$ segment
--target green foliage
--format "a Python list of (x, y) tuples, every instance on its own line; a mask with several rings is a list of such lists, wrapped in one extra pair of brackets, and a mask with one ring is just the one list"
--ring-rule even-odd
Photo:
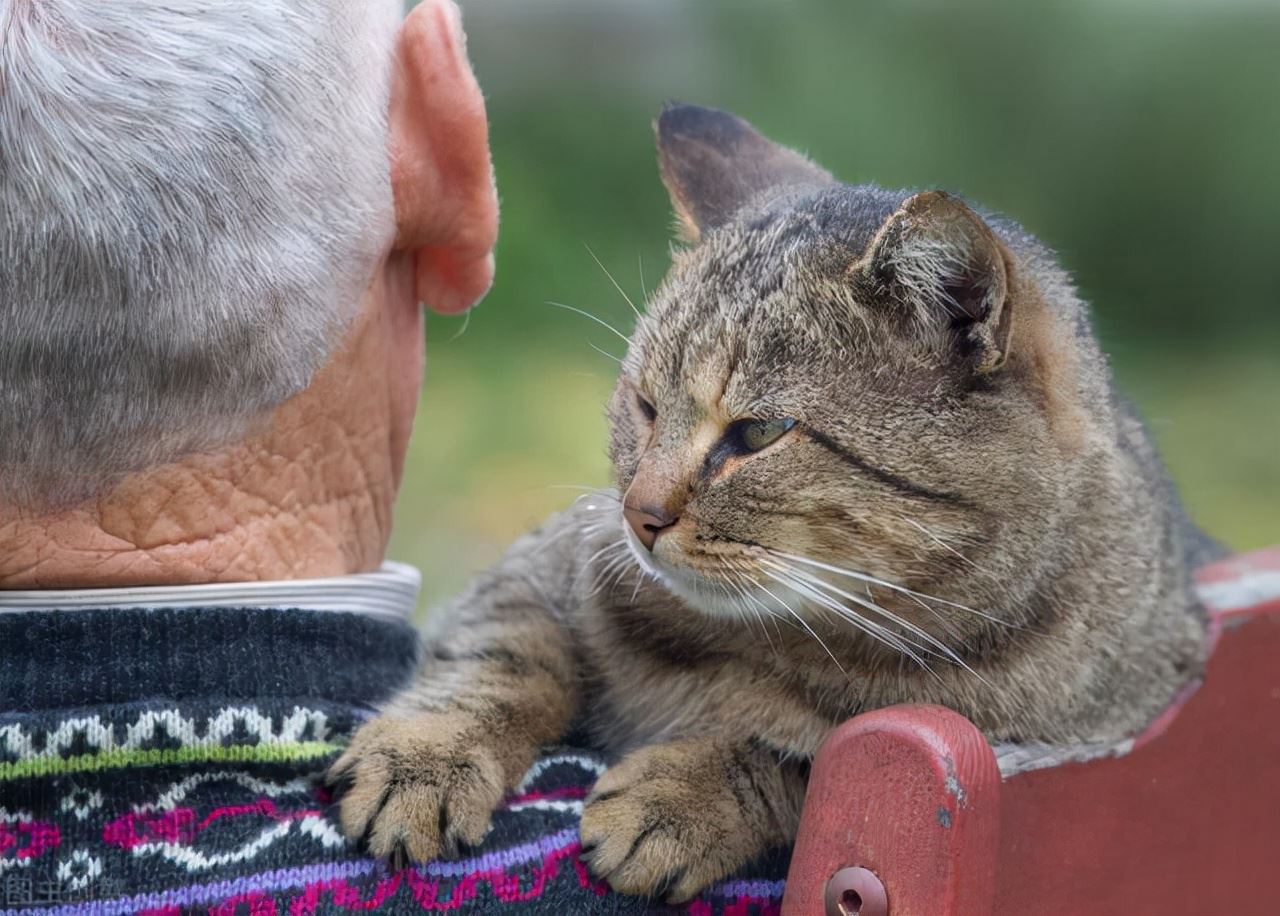
[(616, 367), (587, 343), (619, 353), (622, 343), (593, 322), (543, 304), (551, 299), (591, 311), (627, 331), (631, 312), (587, 251), (588, 244), (638, 304), (641, 268), (651, 288), (665, 268), (671, 214), (655, 170), (650, 123), (664, 100), (674, 98), (733, 109), (779, 139), (805, 150), (845, 180), (911, 187), (943, 186), (1013, 216), (1058, 250), (1089, 300), (1123, 383), (1147, 416), (1193, 511), (1216, 534), (1242, 548), (1280, 541), (1280, 262), (1274, 254), (1280, 199), (1280, 109), (1272, 97), (1280, 79), (1280, 6), (1262, 2), (1018, 2), (679, 0), (495, 0), (464, 5), (472, 55), (487, 92), (503, 214), (497, 284), (456, 342), (457, 321), (432, 320), (427, 384), (392, 554), (424, 567), (431, 599), (445, 596), (512, 537), (574, 494), (551, 485), (603, 483), (607, 478), (601, 408)]

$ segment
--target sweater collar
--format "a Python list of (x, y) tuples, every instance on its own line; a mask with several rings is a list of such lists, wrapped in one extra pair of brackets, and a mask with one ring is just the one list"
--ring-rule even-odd
[(352, 613), (392, 620), (410, 620), (416, 605), (421, 582), (419, 570), (405, 564), (386, 562), (378, 571), (331, 578), (214, 584), (63, 590), (0, 591), (0, 613), (90, 609), (105, 610), (131, 608), (172, 609), (195, 607), (247, 608), (304, 608), (310, 611)]

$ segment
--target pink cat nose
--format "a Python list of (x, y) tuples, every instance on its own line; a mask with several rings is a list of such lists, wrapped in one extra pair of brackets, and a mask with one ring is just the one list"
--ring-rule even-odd
[(660, 510), (624, 505), (624, 517), (634, 533), (647, 550), (652, 550), (660, 533), (672, 526), (679, 520), (678, 516), (673, 517)]

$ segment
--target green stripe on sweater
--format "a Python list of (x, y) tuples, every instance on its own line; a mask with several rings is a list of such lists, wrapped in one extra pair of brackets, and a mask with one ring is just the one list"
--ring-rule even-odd
[(209, 762), (287, 762), (325, 757), (342, 749), (342, 745), (325, 742), (311, 741), (307, 742), (269, 742), (252, 745), (217, 745), (146, 749), (120, 749), (63, 758), (36, 758), (0, 763), (0, 781), (69, 773), (142, 766), (152, 766)]

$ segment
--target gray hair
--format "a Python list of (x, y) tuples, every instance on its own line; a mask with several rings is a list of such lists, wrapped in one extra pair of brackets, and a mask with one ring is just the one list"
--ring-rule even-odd
[(386, 112), (399, 0), (0, 0), (0, 503), (52, 503), (85, 498), (118, 476), (244, 437), (255, 420), (307, 385), (338, 343), (393, 232)]

